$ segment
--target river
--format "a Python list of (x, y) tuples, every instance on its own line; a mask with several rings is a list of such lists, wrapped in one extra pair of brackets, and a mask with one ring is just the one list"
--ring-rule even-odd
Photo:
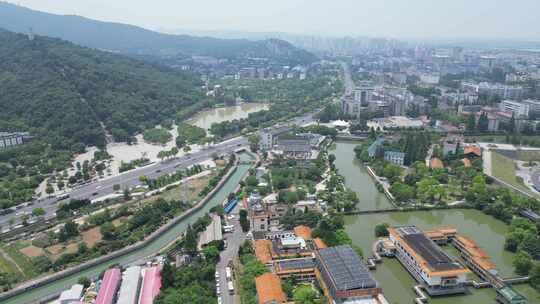
[[(355, 244), (360, 245), (366, 256), (370, 255), (372, 245), (375, 240), (374, 231), (374, 226), (379, 223), (387, 223), (392, 226), (405, 225), (416, 225), (422, 229), (432, 228), (443, 225), (451, 225), (456, 227), (459, 233), (472, 237), (492, 259), (500, 273), (505, 277), (514, 275), (512, 263), (513, 254), (504, 250), (504, 236), (508, 230), (508, 225), (476, 210), (438, 210), (436, 211), (422, 211), (346, 216), (345, 221), (345, 228)], [(357, 192), (360, 199), (358, 210), (377, 209), (391, 207), (385, 196), (377, 191), (371, 178), (359, 162), (355, 160), (353, 148), (360, 143), (348, 142), (337, 142), (330, 152), (336, 154), (336, 166), (341, 174), (345, 177), (347, 186)], [(413, 303), (414, 293), (412, 288), (415, 284), (414, 280), (396, 259), (385, 259), (373, 273), (375, 277), (381, 285), (384, 293), (391, 304), (408, 304)], [(482, 289), (478, 290), (471, 288), (471, 293), (467, 295), (433, 298), (428, 303), (441, 304), (490, 304), (495, 302), (496, 291), (492, 289)], [(514, 287), (529, 299), (529, 303), (540, 303), (540, 293), (531, 288), (528, 284), (521, 284)], [(456, 256), (451, 247), (442, 247), (448, 252)]]
[(215, 108), (199, 112), (194, 116), (188, 120), (186, 122), (204, 129), (208, 130), (213, 123), (218, 123), (226, 121), (230, 121), (236, 119), (247, 118), (249, 113), (257, 112), (262, 110), (266, 110), (269, 108), (269, 104), (260, 103), (241, 103), (243, 104), (232, 106)]
[(338, 142), (330, 148), (329, 153), (336, 155), (335, 165), (341, 175), (345, 176), (345, 183), (348, 188), (356, 192), (359, 198), (359, 204), (355, 207), (359, 210), (367, 210), (393, 208), (392, 205), (385, 195), (379, 192), (367, 170), (355, 156), (354, 148), (360, 143), (357, 142)]
[[(68, 288), (77, 282), (78, 278), (83, 276), (92, 277), (97, 275), (113, 264), (126, 264), (131, 263), (140, 259), (154, 254), (176, 239), (180, 235), (183, 233), (189, 224), (193, 224), (196, 220), (205, 215), (212, 207), (222, 203), (238, 184), (251, 166), (246, 164), (238, 165), (237, 170), (232, 174), (223, 186), (209, 201), (204, 207), (189, 216), (157, 239), (153, 241), (146, 246), (129, 254), (116, 258), (107, 262), (72, 275), (26, 292), (2, 302), (8, 304), (14, 304), (29, 303), (45, 297)], [(251, 156), (245, 154), (241, 154), (242, 159), (246, 159)]]

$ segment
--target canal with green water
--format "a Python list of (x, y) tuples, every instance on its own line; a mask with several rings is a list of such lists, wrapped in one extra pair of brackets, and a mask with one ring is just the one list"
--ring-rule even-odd
[(348, 188), (355, 191), (358, 195), (360, 201), (356, 208), (359, 210), (367, 210), (393, 208), (392, 205), (384, 194), (378, 191), (371, 177), (364, 166), (355, 157), (354, 147), (355, 147), (360, 143), (356, 142), (338, 142), (330, 148), (329, 153), (336, 155), (335, 165), (338, 170), (338, 173), (345, 177), (345, 183)]
[[(504, 250), (504, 236), (508, 230), (508, 225), (476, 210), (460, 210), (419, 211), (348, 216), (345, 219), (346, 230), (355, 244), (361, 246), (366, 256), (371, 255), (371, 248), (375, 238), (373, 229), (376, 224), (384, 222), (393, 225), (416, 225), (423, 230), (444, 225), (451, 225), (456, 227), (459, 233), (473, 238), (492, 259), (503, 277), (514, 276), (512, 262), (513, 254)], [(330, 152), (336, 155), (336, 165), (340, 174), (345, 177), (347, 186), (357, 192), (360, 199), (358, 209), (362, 210), (387, 208), (392, 206), (384, 195), (378, 192), (374, 185), (373, 181), (363, 166), (354, 157), (354, 147), (360, 143), (348, 142), (337, 142)], [(381, 285), (384, 293), (391, 304), (408, 304), (413, 303), (415, 281), (396, 259), (385, 259), (373, 273)], [(488, 304), (495, 303), (495, 289), (476, 289), (470, 288), (471, 293), (467, 295), (433, 298), (428, 303), (441, 304)], [(540, 303), (540, 293), (531, 288), (527, 283), (513, 286), (529, 299), (529, 303)], [(455, 252), (451, 247), (442, 247), (448, 252), (456, 257)]]
[[(192, 224), (207, 213), (213, 207), (223, 202), (239, 183), (251, 166), (246, 164), (238, 165), (237, 170), (233, 173), (222, 187), (207, 203), (204, 207), (193, 213), (177, 224), (174, 227), (146, 246), (138, 250), (96, 266), (87, 269), (80, 272), (26, 292), (2, 302), (8, 304), (18, 304), (35, 302), (42, 298), (68, 288), (77, 282), (78, 278), (83, 276), (92, 277), (97, 275), (112, 265), (117, 264), (128, 264), (154, 254), (179, 237), (185, 230), (189, 224)], [(240, 154), (241, 160), (252, 160), (251, 156), (244, 154)]]

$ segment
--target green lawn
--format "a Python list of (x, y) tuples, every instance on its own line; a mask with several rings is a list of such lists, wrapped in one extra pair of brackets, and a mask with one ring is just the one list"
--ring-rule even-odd
[(2, 272), (10, 274), (16, 276), (21, 275), (21, 274), (18, 270), (15, 265), (6, 259), (0, 254), (0, 272)]
[(24, 273), (23, 275), (27, 278), (35, 277), (37, 275), (37, 271), (32, 263), (28, 258), (18, 251), (16, 247), (8, 245), (4, 245), (3, 247), (2, 245), (2, 250), (9, 255), (14, 262), (22, 269)]
[(514, 161), (496, 152), (492, 152), (492, 174), (496, 177), (520, 189), (529, 193), (534, 194), (527, 186), (523, 184), (521, 180), (518, 180), (518, 177), (516, 175), (516, 170)]

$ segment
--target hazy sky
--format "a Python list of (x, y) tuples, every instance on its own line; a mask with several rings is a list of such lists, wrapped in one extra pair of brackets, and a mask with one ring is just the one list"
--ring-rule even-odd
[(49, 12), (64, 14), (76, 14), (95, 19), (133, 24), (153, 29), (237, 30), (246, 31), (277, 31), (293, 33), (380, 36), (400, 38), (515, 38), (540, 39), (540, 0), (331, 0), (25, 0), (15, 1), (10, 2)]

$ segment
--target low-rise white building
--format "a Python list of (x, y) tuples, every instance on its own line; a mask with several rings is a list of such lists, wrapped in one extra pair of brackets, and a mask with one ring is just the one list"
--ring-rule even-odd
[(83, 285), (79, 284), (75, 284), (69, 289), (62, 292), (59, 299), (59, 303), (62, 304), (71, 304), (80, 303), (80, 299), (81, 299), (84, 287)]

